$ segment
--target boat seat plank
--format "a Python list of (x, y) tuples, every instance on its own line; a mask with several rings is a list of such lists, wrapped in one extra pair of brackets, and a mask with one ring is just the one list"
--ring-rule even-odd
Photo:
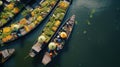
[(4, 50), (3, 52), (2, 50), (2, 54), (4, 58), (8, 57), (9, 55), (8, 50)]
[(40, 52), (41, 49), (40, 46), (41, 48), (40, 44), (41, 43), (37, 43), (31, 48), (37, 52)]
[(47, 64), (51, 61), (51, 57), (50, 57), (48, 52), (46, 52), (46, 53), (42, 61), (42, 62), (45, 66)]

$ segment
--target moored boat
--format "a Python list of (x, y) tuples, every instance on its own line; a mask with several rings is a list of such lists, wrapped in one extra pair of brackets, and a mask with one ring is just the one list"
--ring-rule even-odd
[(12, 19), (16, 17), (19, 13), (21, 10), (22, 12), (22, 10), (30, 1), (31, 0), (26, 1), (16, 0), (1, 0), (0, 3), (2, 4), (0, 8), (0, 29), (2, 27), (9, 22), (13, 20)]
[(44, 50), (44, 48), (53, 36), (57, 30), (60, 26), (63, 20), (68, 9), (70, 5), (70, 3), (71, 2), (67, 1), (63, 0), (65, 1), (60, 1), (56, 8), (55, 9), (53, 13), (50, 17), (50, 19), (46, 22), (48, 22), (43, 29), (42, 32), (38, 38), (37, 42), (33, 45), (31, 50), (30, 51), (29, 55), (31, 56), (29, 57), (35, 57), (43, 48)]
[(1, 38), (0, 36), (2, 43), (6, 43), (14, 40), (19, 38), (20, 37), (21, 37), (32, 31), (34, 29), (47, 17), (54, 8), (58, 1), (59, 0), (44, 0), (40, 1), (38, 5), (37, 4), (35, 8), (31, 8), (30, 10), (32, 11), (28, 12), (31, 14), (25, 15), (26, 16), (22, 18), (16, 23), (14, 23), (7, 27), (4, 27), (1, 31), (0, 29), (1, 36), (0, 34)]
[(16, 49), (4, 49), (6, 50), (1, 50), (0, 53), (0, 63), (4, 63), (5, 62), (14, 54), (15, 50)]
[(3, 7), (3, 1), (0, 0), (0, 13), (2, 11)]
[(54, 59), (61, 51), (65, 45), (65, 43), (68, 39), (73, 29), (75, 21), (75, 15), (74, 15), (66, 21), (62, 27), (61, 25), (61, 28), (57, 31), (55, 35), (51, 40), (48, 46), (47, 50), (44, 55), (42, 61), (43, 64), (46, 65), (51, 61), (53, 60), (51, 59)]

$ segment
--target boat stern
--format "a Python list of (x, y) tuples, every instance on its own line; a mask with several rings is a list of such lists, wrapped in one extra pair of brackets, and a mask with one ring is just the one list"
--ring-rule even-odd
[(72, 15), (71, 18), (71, 19), (74, 23), (75, 19), (75, 15)]
[(43, 57), (42, 62), (45, 66), (46, 65), (52, 60), (51, 57), (50, 57), (48, 52), (47, 51)]
[(38, 41), (32, 48), (29, 54), (30, 57), (35, 57), (41, 50), (41, 45)]
[(0, 63), (3, 63), (7, 60), (14, 54), (15, 50), (16, 49), (6, 49), (0, 52), (2, 52), (2, 59)]
[(37, 55), (32, 51), (29, 53), (29, 56), (33, 58), (34, 57)]
[(15, 52), (15, 49), (8, 49), (8, 51), (11, 55), (12, 54)]

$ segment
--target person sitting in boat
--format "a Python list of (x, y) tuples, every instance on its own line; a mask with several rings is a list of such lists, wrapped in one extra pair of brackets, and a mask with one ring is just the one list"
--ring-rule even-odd
[(48, 45), (50, 56), (53, 56), (54, 58), (54, 55), (57, 55), (57, 51), (58, 53), (57, 48), (58, 48), (57, 43), (53, 42), (52, 42)]
[(63, 27), (62, 30), (62, 31), (67, 32), (69, 30), (70, 32), (71, 25), (73, 25), (67, 22), (66, 24), (67, 25)]
[(57, 35), (57, 38), (55, 38), (54, 43), (55, 41), (57, 46), (56, 50), (58, 50), (62, 49), (62, 44), (61, 46), (62, 40), (59, 35), (58, 37)]
[(61, 40), (60, 36), (57, 36), (57, 39), (56, 37), (54, 42), (62, 43), (60, 42), (62, 42), (62, 38)]
[(38, 42), (41, 43), (45, 43), (46, 39), (46, 37), (42, 35), (38, 38)]
[(57, 46), (56, 50), (58, 51), (62, 49), (63, 48), (62, 44), (57, 43), (56, 42)]
[(62, 32), (61, 31), (60, 36), (62, 39), (66, 39), (67, 37), (67, 33), (66, 32)]

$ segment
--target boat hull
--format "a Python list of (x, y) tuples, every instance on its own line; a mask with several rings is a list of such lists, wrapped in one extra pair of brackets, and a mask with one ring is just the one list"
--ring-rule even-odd
[[(19, 11), (17, 13), (14, 14), (14, 16), (11, 16), (10, 14), (8, 18), (5, 18), (6, 22), (3, 23), (2, 21), (0, 21), (0, 28), (4, 27), (6, 25), (13, 20), (11, 20), (18, 16), (21, 11), (24, 9), (25, 9), (26, 6), (28, 5), (28, 3), (30, 3), (31, 2), (31, 0), (28, 0), (28, 1), (20, 1), (20, 2), (18, 2), (18, 4), (16, 4), (17, 2), (15, 3), (15, 5), (18, 5), (15, 7), (14, 5), (14, 8), (16, 8), (16, 7), (19, 8)], [(5, 2), (5, 5), (0, 7), (1, 10), (0, 15), (4, 14), (6, 11), (4, 9), (6, 9), (4, 7), (7, 7), (5, 6), (7, 4), (8, 5), (11, 3), (6, 1), (2, 1)], [(0, 20), (3, 20), (4, 18), (0, 19)], [(12, 12), (12, 9), (11, 12)], [(8, 4), (7, 3), (8, 3)], [(14, 10), (14, 9), (13, 9)], [(8, 12), (7, 12), (8, 13)], [(11, 16), (11, 17), (10, 16)]]
[[(18, 33), (18, 31), (14, 33), (14, 32), (12, 33), (16, 35), (13, 36), (15, 37), (10, 40), (2, 43), (8, 43), (17, 39), (23, 36), (24, 36), (29, 33), (37, 27), (38, 27), (39, 24), (41, 24), (41, 22), (45, 20), (53, 10), (58, 2), (58, 0), (56, 0), (56, 2), (52, 7), (50, 10), (44, 17), (37, 25), (36, 23), (36, 26), (30, 29), (28, 32), (24, 31), (23, 32), (24, 29), (20, 29)], [(46, 0), (41, 1), (43, 2), (40, 1), (40, 4), (44, 2)], [(26, 18), (29, 18), (27, 17), (32, 15), (27, 15)], [(23, 31), (22, 33), (21, 30), (22, 30)], [(39, 4), (39, 6), (40, 6), (40, 5)], [(51, 6), (50, 5), (50, 7), (51, 7)], [(37, 8), (37, 7), (36, 6), (36, 8)], [(32, 24), (32, 23), (31, 22), (31, 24)], [(29, 25), (30, 25), (30, 24), (29, 23)], [(29, 28), (28, 27), (28, 29), (29, 29)]]
[[(34, 44), (29, 54), (32, 57), (35, 57), (39, 53), (40, 53), (42, 49), (44, 49), (47, 46), (47, 43), (49, 43), (51, 39), (53, 38), (53, 36), (57, 31), (58, 30), (64, 19), (64, 17), (65, 17), (70, 6), (70, 2), (69, 1), (65, 1), (66, 3), (69, 3), (69, 6), (65, 9), (65, 14), (61, 20), (61, 22), (57, 29), (56, 29), (56, 31), (52, 32), (52, 35), (50, 35), (51, 37), (50, 38), (42, 43), (40, 43), (40, 45), (37, 45), (37, 47), (33, 49), (34, 46), (36, 46), (36, 44)], [(44, 33), (46, 33), (47, 31), (44, 30), (44, 29), (46, 29), (46, 28), (48, 24), (53, 24), (53, 23), (50, 23), (51, 20), (49, 18), (47, 22), (49, 22), (49, 23), (46, 24), (45, 28), (43, 29), (43, 31), (42, 30), (41, 36), (44, 35)], [(52, 13), (50, 18), (52, 17), (54, 17), (54, 13), (53, 14)], [(36, 49), (39, 49), (39, 51), (36, 51)], [(58, 6), (56, 6), (56, 10)], [(61, 0), (58, 5), (60, 4)], [(36, 43), (38, 43), (38, 41)], [(63, 1), (62, 2), (63, 2)], [(49, 29), (49, 28), (48, 28)], [(49, 30), (48, 31), (49, 31)]]
[[(69, 38), (71, 33), (72, 33), (73, 28), (75, 23), (75, 16), (74, 15), (64, 23), (59, 29), (51, 40), (48, 46), (47, 51), (46, 51), (44, 56), (43, 57), (42, 62), (45, 66), (46, 65), (51, 61), (53, 60), (51, 59), (54, 59), (61, 51), (65, 45), (66, 41), (68, 41)], [(50, 43), (54, 43), (56, 47), (57, 48), (52, 49), (49, 47)], [(63, 33), (64, 31), (67, 35), (67, 37), (63, 38), (61, 35), (61, 33)]]
[(4, 63), (5, 62), (14, 54), (15, 50), (16, 49), (6, 49), (1, 51), (0, 50), (1, 56), (0, 63)]

